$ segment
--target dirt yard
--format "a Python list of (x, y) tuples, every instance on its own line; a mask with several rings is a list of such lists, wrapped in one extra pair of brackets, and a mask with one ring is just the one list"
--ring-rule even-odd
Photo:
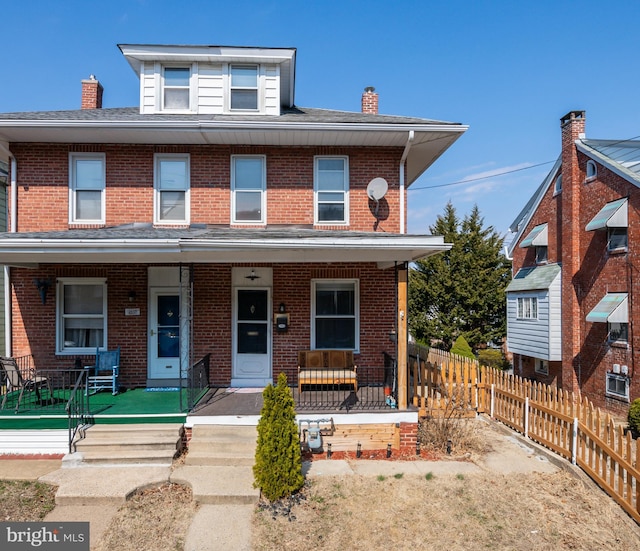
[[(477, 549), (514, 550), (640, 550), (640, 527), (610, 498), (585, 476), (564, 470), (551, 473), (523, 473), (514, 468), (508, 475), (495, 468), (464, 475), (452, 471), (447, 474), (410, 475), (402, 472), (402, 463), (398, 462), (393, 475), (365, 476), (359, 475), (325, 476), (310, 478), (299, 503), (292, 506), (288, 515), (273, 514), (271, 510), (257, 508), (252, 528), (253, 547), (256, 551), (326, 549), (444, 549), (451, 551)], [(126, 549), (136, 551), (183, 549), (187, 530), (197, 507), (192, 501), (190, 490), (177, 485), (168, 484), (138, 493), (119, 511), (96, 550), (107, 551)], [(4, 520), (38, 520), (52, 504), (52, 494), (41, 487), (29, 489), (24, 485), (1, 486), (0, 517)], [(481, 430), (479, 447), (471, 453), (458, 450), (458, 456), (479, 464), (496, 448), (495, 432)], [(42, 503), (42, 510), (37, 514), (33, 503)], [(19, 504), (26, 499), (27, 507)]]

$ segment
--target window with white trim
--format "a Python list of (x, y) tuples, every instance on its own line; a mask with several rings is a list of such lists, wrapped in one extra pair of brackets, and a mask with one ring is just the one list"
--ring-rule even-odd
[(606, 373), (606, 395), (617, 398), (620, 398), (629, 401), (629, 380), (627, 376), (611, 373)]
[(69, 172), (70, 176), (69, 188), (70, 192), (69, 209), (69, 218), (71, 223), (88, 223), (101, 224), (105, 223), (105, 155), (98, 153), (71, 153), (69, 160), (70, 168)]
[(517, 297), (517, 319), (538, 319), (538, 302), (537, 297)]
[(348, 194), (349, 186), (348, 157), (314, 157), (314, 182), (315, 224), (348, 224)]
[(154, 224), (185, 224), (189, 222), (190, 210), (189, 202), (190, 192), (190, 160), (188, 154), (156, 154), (154, 165)]
[(56, 354), (95, 354), (96, 348), (105, 348), (107, 340), (107, 284), (105, 278), (61, 278), (57, 280), (56, 307)]
[(162, 76), (162, 110), (180, 110), (182, 111), (190, 109), (190, 91), (191, 67), (163, 67)]
[(344, 279), (340, 280), (312, 280), (312, 349), (334, 349), (359, 350), (359, 287), (358, 280)]
[(230, 65), (230, 110), (245, 110), (256, 111), (259, 107), (258, 96), (259, 84), (258, 65)]
[(233, 156), (231, 169), (232, 211), (232, 223), (248, 223), (261, 224), (266, 223), (266, 160), (264, 156)]
[(628, 323), (607, 322), (608, 342), (613, 343), (617, 343), (624, 344), (628, 343)]
[(626, 227), (607, 227), (607, 245), (608, 251), (622, 251), (627, 250), (628, 246), (628, 232)]

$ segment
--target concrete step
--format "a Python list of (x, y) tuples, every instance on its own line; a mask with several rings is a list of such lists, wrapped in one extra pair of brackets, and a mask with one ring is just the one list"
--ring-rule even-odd
[(259, 490), (253, 487), (253, 472), (250, 466), (206, 466), (184, 465), (175, 469), (170, 476), (170, 482), (189, 485), (192, 489), (194, 499), (200, 504), (254, 504), (258, 502), (260, 494)]
[(257, 431), (255, 426), (196, 425), (192, 428), (192, 436), (189, 442), (189, 450), (185, 460), (185, 465), (198, 466), (223, 466), (228, 465), (253, 466), (257, 439)]
[(76, 463), (117, 465), (146, 464), (159, 464), (166, 465), (170, 464), (182, 445), (182, 434), (183, 428), (181, 424), (135, 424), (133, 425), (93, 425), (82, 432), (82, 438), (77, 439), (74, 443), (74, 448), (76, 452), (70, 460)]
[(78, 452), (78, 458), (83, 464), (120, 465), (139, 465), (143, 464), (166, 465), (171, 465), (172, 461), (176, 454), (176, 450), (157, 449), (159, 450), (147, 449), (118, 449), (114, 451), (109, 450), (101, 451), (92, 450), (88, 451)]

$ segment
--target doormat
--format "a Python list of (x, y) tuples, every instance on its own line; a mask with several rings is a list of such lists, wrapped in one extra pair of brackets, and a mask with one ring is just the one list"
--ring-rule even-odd
[(150, 387), (145, 389), (148, 392), (172, 392), (179, 391), (179, 387)]
[(264, 388), (229, 388), (224, 392), (231, 393), (238, 393), (242, 394), (247, 393), (247, 394), (254, 393), (262, 393), (264, 390)]

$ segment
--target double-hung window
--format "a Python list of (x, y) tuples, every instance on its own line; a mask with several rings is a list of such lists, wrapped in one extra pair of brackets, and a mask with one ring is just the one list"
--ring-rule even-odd
[(70, 199), (69, 204), (70, 223), (86, 223), (101, 224), (105, 223), (105, 155), (96, 153), (71, 153), (70, 158)]
[(189, 204), (190, 178), (189, 154), (159, 154), (155, 156), (154, 197), (154, 224), (185, 224), (189, 222), (190, 209)]
[(357, 280), (312, 280), (312, 349), (344, 349), (357, 351), (359, 347), (359, 288)]
[(259, 109), (258, 95), (259, 85), (258, 66), (254, 65), (231, 65), (230, 70), (230, 110), (250, 110), (255, 111)]
[(606, 395), (625, 400), (629, 400), (629, 380), (626, 376), (612, 373), (606, 373)]
[(65, 354), (94, 354), (96, 349), (105, 347), (107, 340), (107, 289), (106, 278), (60, 278), (57, 283), (57, 310), (56, 315), (57, 333), (57, 340), (56, 353)]
[(538, 319), (538, 306), (537, 297), (517, 297), (517, 319)]
[(163, 89), (162, 94), (163, 110), (189, 110), (190, 106), (190, 87), (191, 69), (188, 67), (164, 67), (162, 74)]
[(349, 186), (348, 161), (347, 157), (316, 157), (314, 171), (315, 224), (348, 224), (348, 192)]
[(261, 224), (266, 223), (266, 173), (264, 156), (232, 156), (232, 182), (231, 186), (232, 192), (232, 223), (246, 223)]

